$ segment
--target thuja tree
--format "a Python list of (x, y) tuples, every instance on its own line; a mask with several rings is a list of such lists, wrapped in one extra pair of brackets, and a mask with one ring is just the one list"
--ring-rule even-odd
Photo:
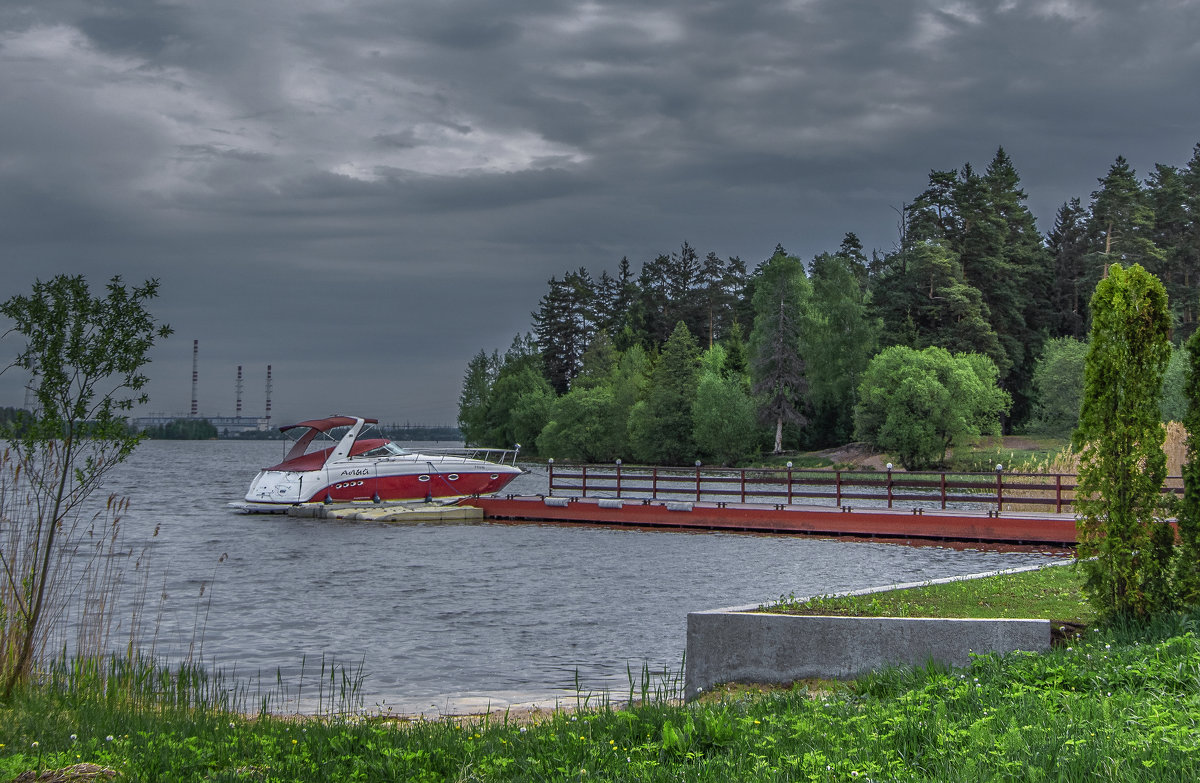
[(1185, 385), (1185, 394), (1187, 405), (1183, 423), (1188, 434), (1186, 445), (1186, 460), (1183, 466), (1184, 496), (1177, 514), (1180, 549), (1179, 557), (1176, 564), (1176, 574), (1179, 597), (1184, 604), (1194, 606), (1200, 603), (1200, 331), (1194, 331), (1186, 344), (1187, 367)]
[(1080, 454), (1077, 556), (1086, 574), (1085, 591), (1101, 615), (1147, 615), (1170, 605), (1169, 572), (1174, 533), (1163, 521), (1161, 490), (1166, 471), (1158, 398), (1170, 352), (1168, 333), (1170, 324), (1165, 289), (1155, 277), (1136, 264), (1127, 269), (1113, 263), (1091, 298), (1092, 326), (1079, 423), (1072, 440)]
[[(0, 617), (0, 670), (4, 699), (27, 674), (47, 637), (41, 627), (58, 619), (48, 610), (63, 607), (60, 598), (80, 585), (66, 564), (87, 546), (88, 538), (96, 533), (85, 520), (95, 518), (88, 503), (107, 473), (131, 454), (140, 438), (129, 430), (124, 414), (146, 399), (144, 366), (154, 342), (170, 333), (169, 327), (157, 324), (145, 305), (158, 294), (155, 280), (130, 288), (115, 276), (100, 296), (93, 296), (84, 277), (63, 275), (35, 283), (29, 296), (16, 295), (0, 304), (0, 312), (12, 322), (6, 334), (24, 338), (25, 345), (7, 368), (28, 373), (37, 408), (21, 428), (0, 433), (9, 443), (14, 469), (6, 474), (2, 561), (5, 600)], [(105, 533), (115, 539), (116, 532), (108, 529)]]

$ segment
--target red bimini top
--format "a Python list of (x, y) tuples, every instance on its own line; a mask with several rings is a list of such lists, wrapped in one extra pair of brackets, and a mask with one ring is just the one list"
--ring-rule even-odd
[[(356, 423), (355, 417), (341, 416), (331, 416), (322, 419), (310, 420), (280, 427), (280, 432), (286, 432), (295, 428), (306, 427), (322, 433), (341, 426), (351, 426)], [(379, 420), (371, 418), (363, 418), (364, 424), (376, 424)]]
[[(324, 464), (335, 447), (331, 446), (327, 448), (311, 452), (282, 462), (266, 469), (273, 471), (291, 471), (302, 472), (319, 470)], [(358, 456), (389, 443), (387, 439), (379, 438), (359, 439), (351, 448), (350, 457)]]
[[(308, 447), (318, 434), (324, 433), (338, 427), (351, 427), (359, 421), (357, 417), (343, 416), (331, 416), (322, 419), (310, 420), (280, 427), (280, 432), (286, 432), (300, 427), (308, 430), (296, 440), (281, 463), (266, 470), (303, 471), (318, 470), (323, 464), (335, 446), (305, 454)], [(357, 440), (351, 449), (350, 456), (354, 456), (381, 445), (386, 441), (379, 439)], [(365, 424), (376, 424), (378, 420), (365, 418), (361, 420)], [(369, 447), (364, 444), (375, 444)]]

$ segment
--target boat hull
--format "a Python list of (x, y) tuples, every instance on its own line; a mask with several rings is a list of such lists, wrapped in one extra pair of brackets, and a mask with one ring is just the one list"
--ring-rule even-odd
[(306, 472), (264, 470), (259, 472), (245, 498), (248, 503), (287, 505), (328, 500), (336, 502), (368, 501), (378, 498), (382, 501), (404, 501), (493, 494), (500, 491), (521, 472), (519, 468), (506, 465), (490, 464), (483, 467), (467, 465), (449, 466), (439, 470), (409, 470), (394, 473), (376, 472), (372, 466), (362, 467), (332, 468)]

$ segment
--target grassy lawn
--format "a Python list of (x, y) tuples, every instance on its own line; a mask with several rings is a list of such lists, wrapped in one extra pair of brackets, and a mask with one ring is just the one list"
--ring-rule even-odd
[(818, 597), (799, 601), (793, 596), (782, 597), (779, 601), (762, 607), (762, 611), (815, 615), (984, 618), (1046, 618), (1057, 622), (1081, 625), (1093, 622), (1096, 615), (1082, 594), (1082, 576), (1072, 565), (1049, 567), (1037, 570), (856, 596)]
[[(193, 667), (174, 671), (146, 663), (59, 667), (0, 707), (0, 780), (89, 762), (130, 781), (937, 781), (1051, 780), (1190, 781), (1200, 778), (1200, 613), (1167, 616), (1139, 624), (1093, 625), (1045, 654), (978, 655), (962, 670), (934, 666), (890, 669), (850, 682), (824, 682), (774, 690), (745, 687), (720, 690), (699, 703), (679, 705), (675, 683), (641, 684), (635, 704), (620, 706), (604, 701), (525, 720), (501, 718), (409, 720), (387, 715), (304, 717), (253, 714), (258, 696)], [(1077, 575), (1067, 566), (910, 591), (887, 611), (915, 615), (933, 605), (948, 614), (1089, 618), (1078, 606)]]
[(890, 670), (849, 683), (832, 683), (813, 693), (804, 686), (762, 694), (745, 691), (702, 704), (680, 706), (653, 694), (644, 705), (557, 713), (539, 722), (437, 720), (410, 722), (381, 718), (298, 719), (243, 715), (183, 699), (159, 678), (157, 702), (127, 683), (63, 682), (26, 691), (0, 709), (0, 781), (30, 770), (61, 769), (83, 761), (119, 772), (119, 780), (154, 781), (788, 781), (1195, 780), (1200, 774), (1200, 617), (1185, 614), (1134, 627), (1096, 628), (1050, 653), (979, 657), (963, 670), (928, 668)]

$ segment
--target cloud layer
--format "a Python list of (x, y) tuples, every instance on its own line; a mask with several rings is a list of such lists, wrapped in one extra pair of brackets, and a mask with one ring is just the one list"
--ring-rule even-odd
[[(310, 0), (44, 1), (0, 9), (0, 223), (6, 296), (58, 271), (163, 281), (159, 313), (178, 333), (154, 352), (152, 408), (185, 412), (190, 398), (190, 339), (201, 339), (201, 410), (232, 414), (234, 366), (246, 365), (246, 411), (257, 412), (254, 374), (275, 366), (275, 410), (281, 419), (344, 411), (417, 422), (452, 422), (461, 374), (474, 351), (504, 347), (527, 323), (549, 276), (570, 268), (612, 269), (624, 254), (638, 264), (687, 240), (699, 249), (759, 262), (779, 243), (804, 256), (835, 248), (843, 233), (855, 230), (869, 247), (891, 248), (897, 207), (922, 189), (929, 169), (985, 163), (1000, 144), (1012, 155), (1045, 231), (1059, 202), (1089, 193), (1118, 153), (1146, 174), (1153, 162), (1183, 163), (1200, 137), (1200, 9), (1196, 2), (959, 2), (808, 0), (784, 2), (408, 2)], [(0, 404), (21, 404), (20, 379), (0, 375)]]

